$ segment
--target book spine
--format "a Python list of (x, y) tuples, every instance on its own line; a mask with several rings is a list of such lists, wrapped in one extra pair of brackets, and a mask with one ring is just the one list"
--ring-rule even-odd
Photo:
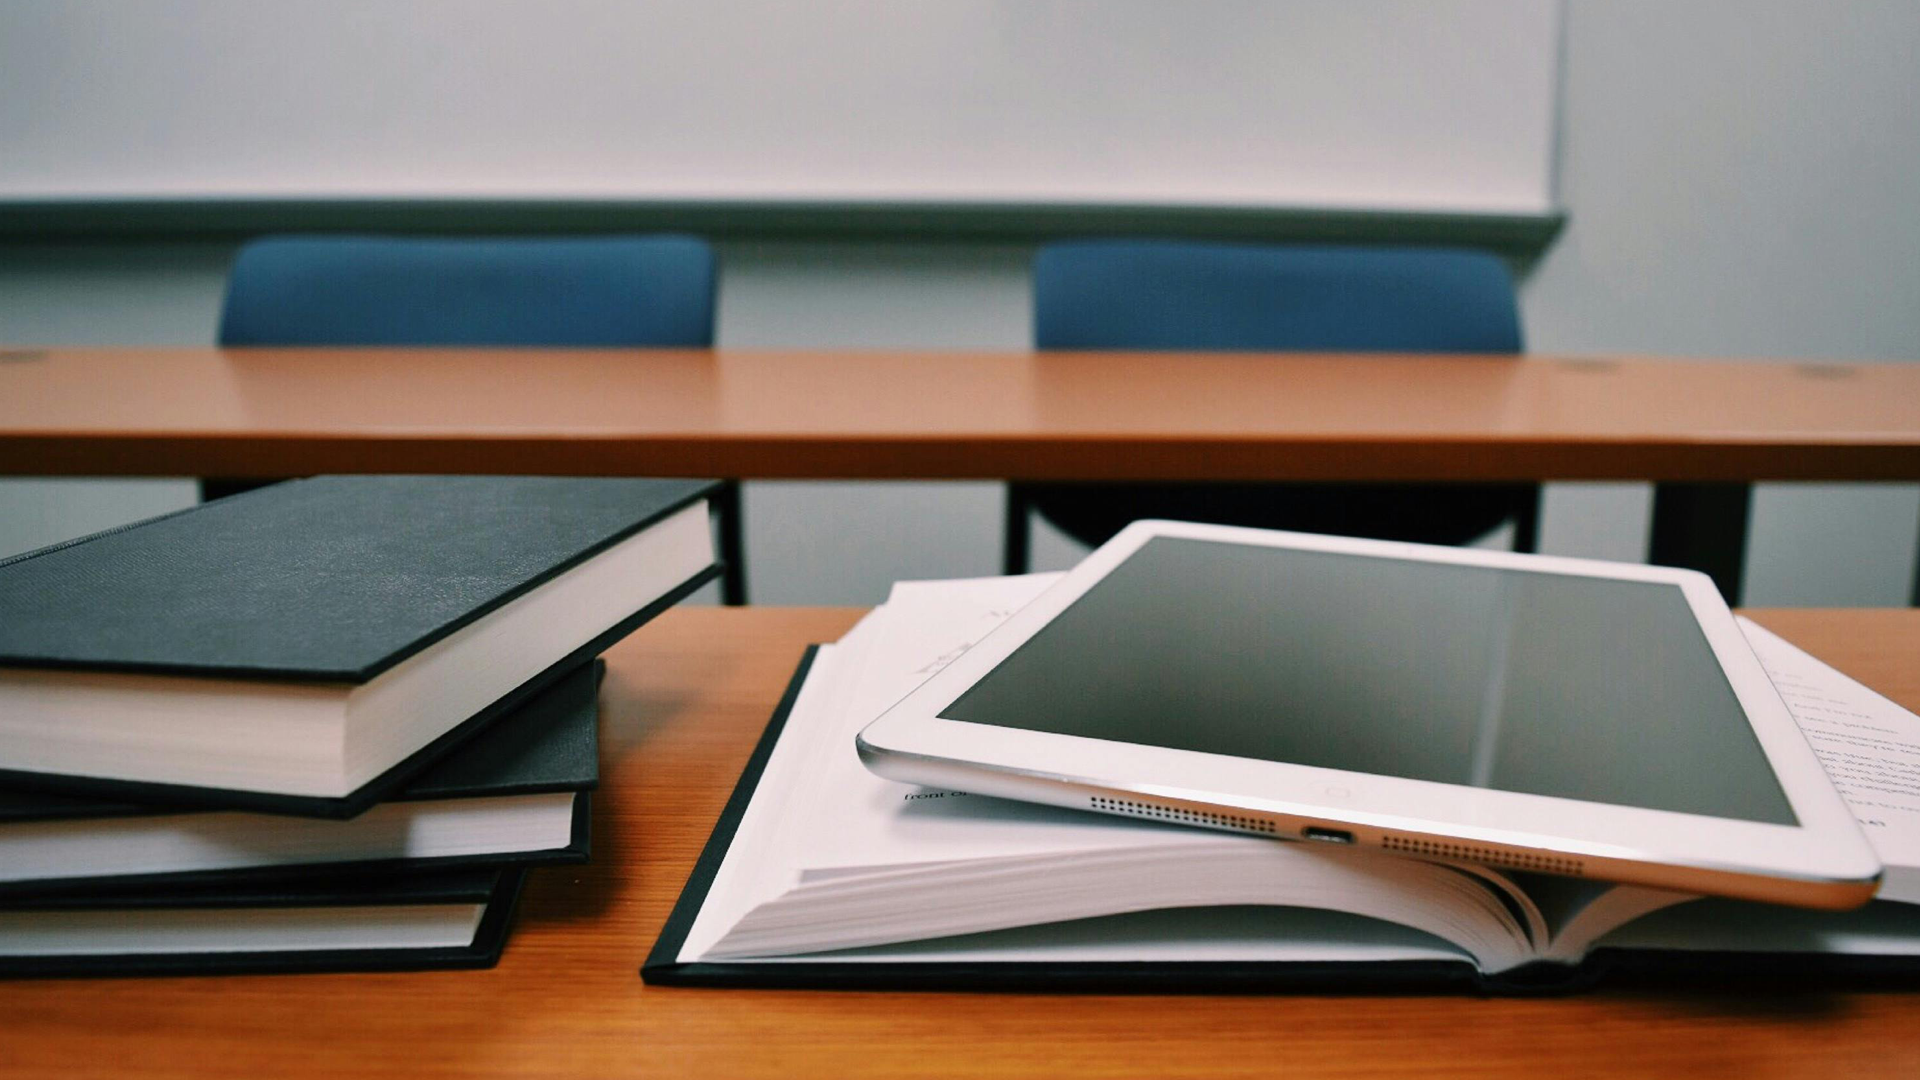
[(1496, 974), (1477, 973), (1476, 982), (1482, 993), (1494, 996), (1560, 996), (1590, 990), (1603, 978), (1608, 964), (1593, 956), (1576, 965), (1536, 960)]

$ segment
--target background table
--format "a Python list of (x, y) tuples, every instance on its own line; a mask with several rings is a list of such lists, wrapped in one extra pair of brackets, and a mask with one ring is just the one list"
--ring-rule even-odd
[(324, 472), (414, 472), (874, 479), (1471, 481), (1612, 479), (1657, 481), (1651, 560), (1706, 569), (1737, 598), (1752, 480), (1920, 480), (1920, 364), (1821, 364), (1358, 354), (1042, 353), (387, 349), (140, 349), (0, 350), (0, 475), (296, 476)]
[[(1589, 1076), (1867, 1077), (1920, 1075), (1920, 994), (1758, 988), (1717, 992), (1609, 991), (1550, 1000), (1414, 996), (1180, 998), (911, 993), (725, 991), (645, 987), (636, 973), (806, 642), (835, 639), (860, 615), (855, 610), (679, 608), (612, 650), (603, 695), (603, 788), (595, 800), (594, 863), (536, 873), (501, 966), (487, 972), (0, 983), (0, 1076), (250, 1077), (652, 1076), (757, 1077), (968, 1075), (1423, 1077), (1444, 1071), (1488, 1077)], [(1920, 706), (1920, 611), (1798, 611), (1754, 613), (1762, 622), (1909, 707)]]
[(1472, 480), (1627, 479), (1693, 481), (1920, 479), (1920, 364), (1856, 365), (1354, 354), (821, 352), (148, 348), (12, 350), (0, 364), (0, 473), (275, 476), (372, 471), (847, 478), (992, 478), (1038, 480)]

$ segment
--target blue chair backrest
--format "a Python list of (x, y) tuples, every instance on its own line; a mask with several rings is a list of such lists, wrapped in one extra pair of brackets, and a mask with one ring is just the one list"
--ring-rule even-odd
[(1523, 346), (1511, 277), (1504, 263), (1488, 253), (1460, 249), (1288, 246), (1165, 241), (1097, 240), (1056, 243), (1042, 248), (1034, 262), (1035, 345), (1044, 349), (1375, 351), (1515, 353)]
[(230, 346), (311, 345), (626, 347), (708, 347), (714, 338), (715, 259), (709, 245), (693, 236), (659, 235), (581, 238), (445, 239), (357, 236), (295, 236), (263, 238), (244, 245), (232, 269), (218, 340)]

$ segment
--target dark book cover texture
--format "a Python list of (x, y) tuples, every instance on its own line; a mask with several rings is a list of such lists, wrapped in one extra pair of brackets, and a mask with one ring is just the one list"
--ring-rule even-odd
[(282, 483), (0, 562), (0, 666), (362, 683), (456, 630), (716, 490), (707, 481), (529, 477), (415, 476), (326, 476)]

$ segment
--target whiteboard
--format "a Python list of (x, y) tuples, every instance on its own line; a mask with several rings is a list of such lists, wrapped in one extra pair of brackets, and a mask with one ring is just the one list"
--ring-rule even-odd
[(1220, 206), (1538, 214), (1551, 212), (1560, 10), (1556, 0), (394, 0), (9, 0), (0, 6), (0, 199), (555, 199)]

